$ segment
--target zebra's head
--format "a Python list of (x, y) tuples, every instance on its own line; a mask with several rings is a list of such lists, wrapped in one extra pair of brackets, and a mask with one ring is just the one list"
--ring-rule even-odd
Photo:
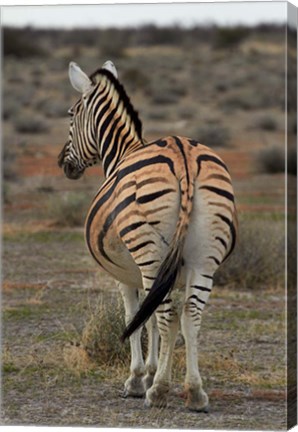
[[(58, 165), (63, 168), (66, 176), (71, 179), (77, 179), (81, 177), (87, 167), (95, 165), (99, 160), (99, 151), (93, 127), (94, 124), (92, 116), (92, 104), (88, 103), (91, 98), (96, 85), (91, 80), (81, 69), (76, 63), (71, 62), (69, 66), (69, 76), (71, 84), (81, 95), (80, 99), (72, 106), (68, 112), (70, 116), (70, 125), (68, 141), (67, 141), (58, 157)], [(108, 70), (117, 78), (117, 72), (115, 66), (111, 61), (107, 61), (102, 68)]]

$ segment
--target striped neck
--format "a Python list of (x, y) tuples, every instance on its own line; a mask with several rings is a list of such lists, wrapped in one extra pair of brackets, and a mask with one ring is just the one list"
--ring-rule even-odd
[(93, 132), (98, 141), (98, 152), (102, 161), (103, 170), (106, 177), (111, 175), (120, 161), (129, 154), (143, 146), (142, 133), (142, 126), (137, 113), (134, 109), (124, 89), (117, 79), (108, 71), (101, 69), (93, 74), (90, 78), (94, 84), (98, 84), (89, 99), (92, 103), (93, 107), (94, 128)]

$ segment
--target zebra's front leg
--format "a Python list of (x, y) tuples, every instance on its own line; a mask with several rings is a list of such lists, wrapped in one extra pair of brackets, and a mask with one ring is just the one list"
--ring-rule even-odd
[(202, 381), (199, 370), (198, 363), (198, 335), (201, 324), (201, 316), (205, 305), (208, 299), (212, 286), (212, 279), (201, 276), (198, 272), (190, 271), (186, 288), (186, 296), (181, 319), (181, 328), (185, 340), (186, 352), (186, 368), (185, 389), (187, 397), (186, 406), (189, 410), (200, 412), (208, 412), (208, 397), (202, 386)]
[[(141, 344), (141, 333), (142, 329), (139, 329), (132, 334), (130, 338), (131, 359), (130, 370), (130, 375), (125, 383), (123, 396), (126, 397), (130, 396), (133, 397), (143, 397), (145, 393), (145, 388), (143, 383), (143, 379), (145, 370)], [(138, 290), (121, 283), (120, 282), (119, 287), (124, 302), (125, 312), (125, 318), (126, 326), (131, 321), (138, 309), (139, 305), (139, 296)]]
[(179, 321), (177, 312), (174, 307), (171, 299), (165, 299), (157, 309), (156, 313), (159, 332), (161, 339), (161, 343), (157, 370), (154, 379), (152, 387), (149, 388), (146, 393), (146, 400), (145, 404), (149, 407), (153, 406), (162, 407), (166, 407), (171, 382), (172, 362), (173, 352), (174, 348), (179, 325)]
[(159, 338), (159, 334), (157, 324), (156, 316), (154, 313), (146, 323), (146, 327), (148, 335), (148, 350), (145, 367), (146, 369), (146, 374), (143, 379), (145, 390), (148, 390), (152, 386), (155, 374), (157, 369), (158, 359)]

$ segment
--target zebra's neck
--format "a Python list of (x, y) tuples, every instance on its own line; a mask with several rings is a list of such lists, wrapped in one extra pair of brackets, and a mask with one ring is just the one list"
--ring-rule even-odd
[(108, 177), (113, 172), (120, 161), (127, 155), (143, 146), (143, 141), (141, 135), (141, 123), (136, 112), (133, 108), (122, 86), (116, 79), (105, 72), (100, 78), (100, 84), (97, 90), (97, 95), (94, 99), (94, 103), (95, 135), (98, 140), (98, 150), (102, 164), (105, 176)]

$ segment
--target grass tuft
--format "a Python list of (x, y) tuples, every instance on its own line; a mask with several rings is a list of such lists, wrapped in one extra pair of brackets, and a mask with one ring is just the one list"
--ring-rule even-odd
[(130, 356), (128, 343), (121, 344), (120, 337), (125, 327), (124, 316), (125, 316), (124, 309), (120, 296), (114, 297), (104, 294), (94, 309), (90, 310), (90, 314), (82, 333), (82, 343), (92, 358), (100, 365), (119, 366), (124, 364), (128, 364)]

